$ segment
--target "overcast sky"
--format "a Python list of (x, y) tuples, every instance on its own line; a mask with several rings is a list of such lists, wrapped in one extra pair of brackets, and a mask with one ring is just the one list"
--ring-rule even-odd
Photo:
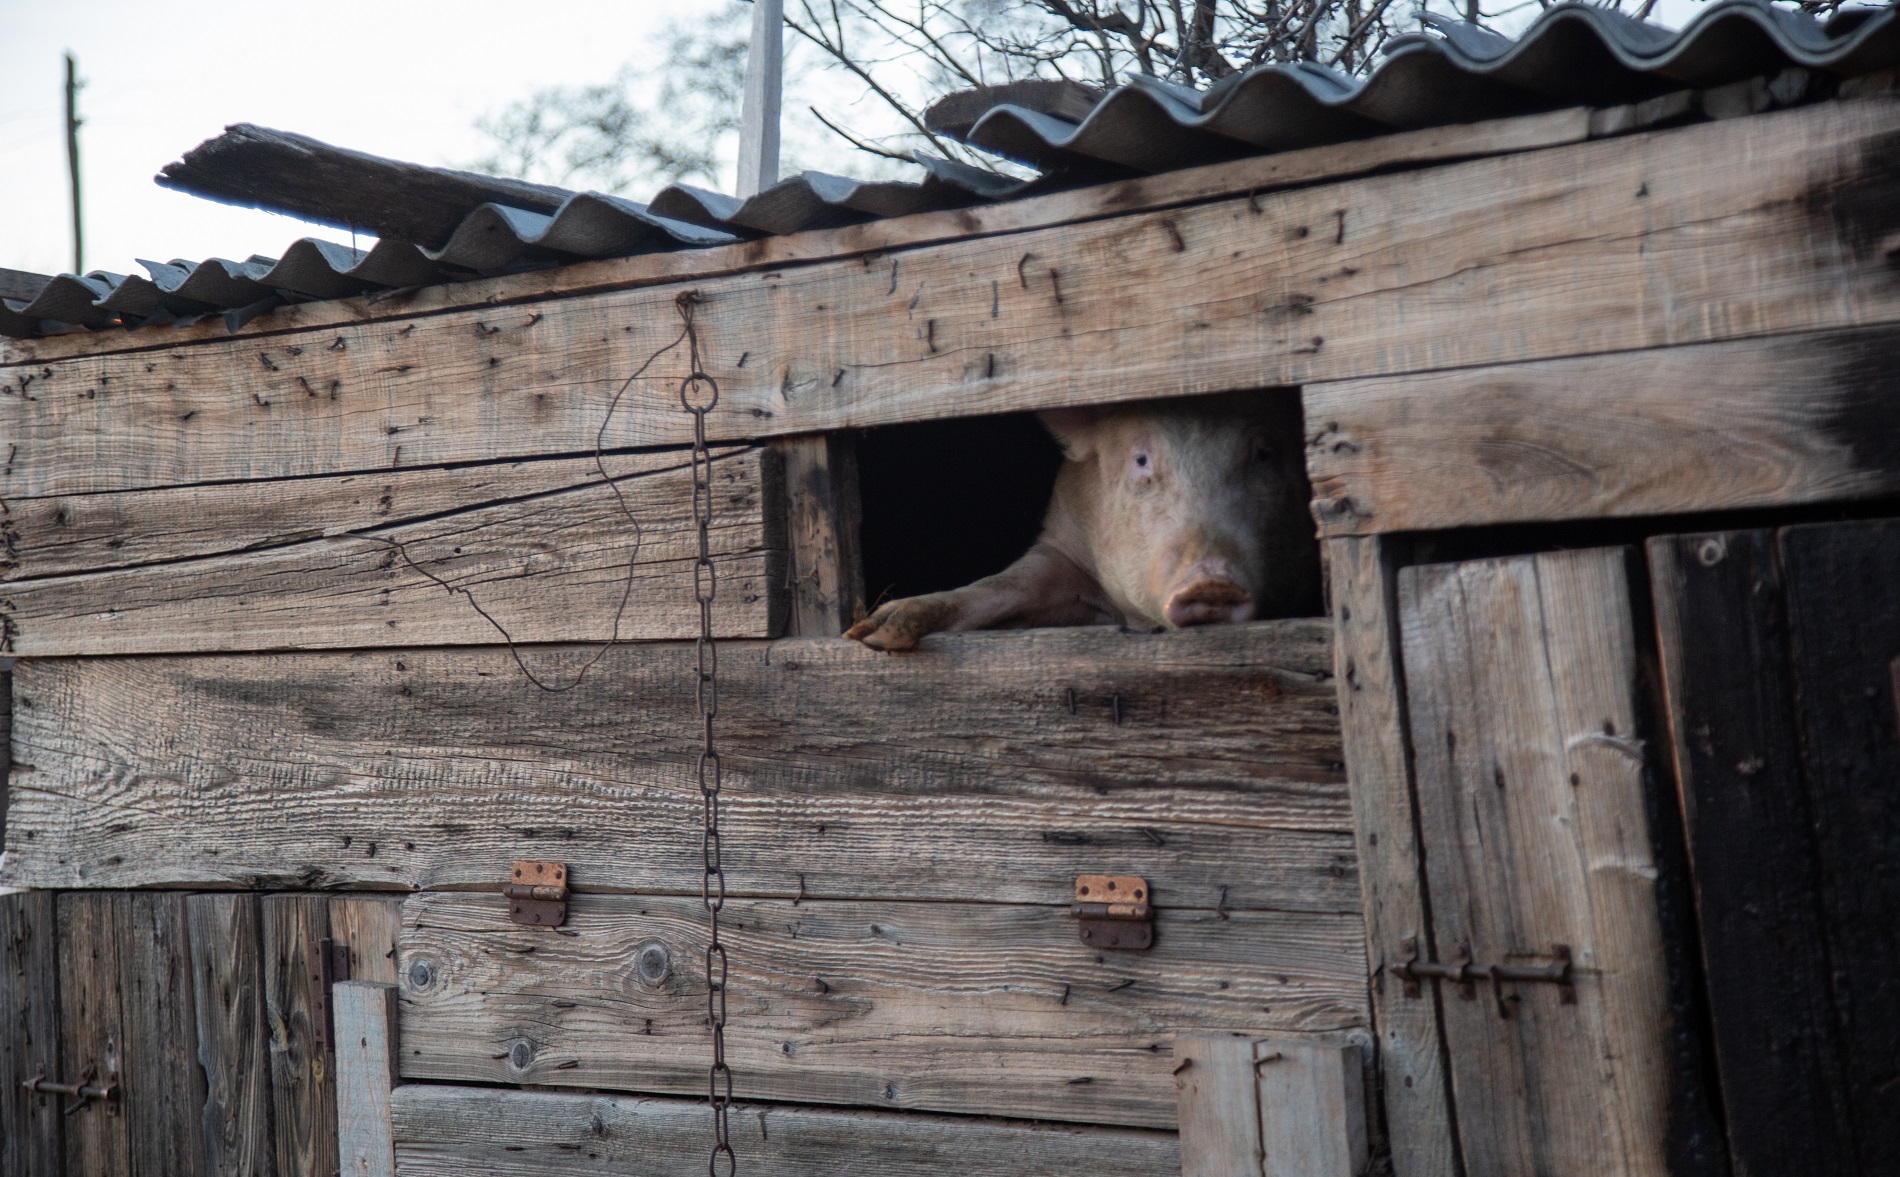
[[(271, 214), (219, 205), (153, 185), (153, 173), (229, 123), (252, 122), (395, 158), (451, 166), (465, 164), (485, 150), (474, 120), (544, 86), (609, 81), (621, 66), (655, 52), (665, 23), (715, 9), (723, 0), (544, 0), (529, 4), (481, 0), (338, 0), (195, 6), (119, 0), (0, 0), (0, 267), (54, 274), (72, 265), (63, 124), (63, 52), (75, 52), (86, 86), (81, 98), (87, 268), (137, 273), (134, 259), (275, 256), (300, 235), (349, 240), (347, 235)], [(1665, 0), (1658, 13), (1665, 23), (1680, 23), (1695, 10), (1694, 0)]]

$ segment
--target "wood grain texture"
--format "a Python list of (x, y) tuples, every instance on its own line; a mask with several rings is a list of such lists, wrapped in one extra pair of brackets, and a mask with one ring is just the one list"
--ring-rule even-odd
[[(568, 464), (570, 487), (530, 497), (443, 510), (425, 519), (296, 542), (257, 551), (10, 583), (0, 595), (0, 618), (20, 655), (53, 656), (458, 644), (529, 642), (685, 637), (699, 632), (690, 561), (697, 541), (690, 514), (691, 475), (668, 456), (661, 471), (607, 486), (587, 467)], [(776, 458), (755, 448), (716, 462), (713, 552), (722, 581), (713, 621), (721, 637), (772, 637), (782, 625), (782, 527), (776, 503)], [(307, 523), (322, 528), (325, 513), (313, 510)], [(447, 471), (441, 481), (462, 482), (461, 471)]]
[[(715, 440), (759, 438), (932, 418), (1397, 374), (1890, 321), (1900, 317), (1900, 288), (1879, 242), (1898, 227), (1883, 146), (1900, 123), (1900, 98), (1888, 95), (1616, 139), (1092, 222), (693, 282), (702, 352), (723, 393), (709, 424)], [(18, 446), (0, 479), (0, 498), (583, 452), (594, 446), (616, 388), (676, 335), (675, 289), (660, 287), (435, 316), (9, 369), (0, 386), (0, 431)], [(620, 404), (604, 437), (612, 448), (683, 443), (691, 425), (675, 398), (685, 356), (663, 355)]]
[(1540, 1172), (1667, 1173), (1670, 1091), (1668, 981), (1655, 893), (1657, 872), (1646, 815), (1643, 732), (1638, 727), (1637, 666), (1627, 550), (1599, 549), (1403, 569), (1399, 576), (1404, 661), (1436, 945), (1441, 959), (1464, 944), (1478, 963), (1548, 960), (1554, 944), (1569, 944), (1575, 956), (1577, 1005), (1562, 1005), (1556, 985), (1519, 983), (1461, 1001), (1454, 985), (1426, 982), (1440, 991), (1465, 1167), (1472, 1177)]
[(862, 514), (855, 438), (846, 432), (785, 439), (773, 446), (783, 458), (788, 587), (788, 636), (827, 637), (840, 635), (865, 613), (865, 591), (861, 542)]
[(1429, 953), (1433, 945), (1417, 820), (1401, 657), (1396, 587), (1398, 556), (1392, 540), (1375, 537), (1326, 540), (1331, 606), (1337, 631), (1335, 672), (1361, 882), (1387, 1148), (1397, 1177), (1452, 1177), (1458, 1170), (1438, 1001), (1408, 999), (1387, 971), (1407, 938), (1416, 938)]
[(1259, 1041), (1253, 1044), (1263, 1156), (1262, 1177), (1358, 1177), (1365, 1172), (1368, 1158), (1364, 1092), (1364, 1068), (1359, 1046), (1302, 1042)]
[[(1174, 911), (1158, 891), (1156, 944), (1149, 952), (1101, 952), (1082, 943), (1066, 905), (730, 900), (721, 923), (733, 970), (727, 1053), (744, 1097), (1173, 1128), (1176, 1120), (1170, 1037), (1173, 1033), (1338, 1034), (1365, 1023), (1361, 922), (1352, 914)], [(496, 894), (426, 893), (405, 900), (402, 945), (401, 1073), (407, 1078), (697, 1093), (705, 1086), (705, 990), (699, 967), (705, 916), (698, 897), (575, 895), (560, 933), (513, 924)]]
[[(416, 1084), (397, 1087), (392, 1095), (399, 1173), (412, 1177), (666, 1177), (703, 1168), (710, 1135), (705, 1107), (701, 1101)], [(1173, 1132), (1038, 1124), (990, 1119), (837, 1110), (739, 1103), (730, 1114), (731, 1131), (741, 1171), (784, 1177), (830, 1177), (842, 1173), (872, 1177), (957, 1177), (978, 1172), (989, 1177), (1034, 1177), (1071, 1172), (1100, 1177), (1175, 1177), (1181, 1169)]]
[(400, 900), (380, 897), (338, 897), (330, 899), (329, 914), (332, 939), (336, 944), (347, 947), (350, 961), (349, 980), (395, 984), (401, 919)]
[(335, 984), (333, 991), (336, 1033), (338, 1148), (342, 1177), (396, 1177), (390, 1103), (395, 1074), (397, 990), (394, 985), (380, 982), (348, 981)]
[(1246, 1037), (1177, 1035), (1174, 1042), (1173, 1069), (1177, 1092), (1177, 1128), (1180, 1137), (1181, 1177), (1259, 1177), (1264, 1159), (1259, 1085), (1255, 1064), (1255, 1040)]
[(312, 1011), (306, 971), (306, 942), (329, 937), (328, 898), (308, 895), (269, 895), (262, 898), (265, 988), (271, 1037), (271, 1084), (276, 1171), (278, 1177), (330, 1177), (338, 1172), (335, 1076), (331, 1058), (316, 1045), (313, 1034)]
[(1900, 1166), (1900, 1082), (1895, 1082), (1895, 1059), (1900, 1057), (1900, 980), (1891, 964), (1900, 957), (1900, 808), (1892, 783), (1900, 779), (1900, 742), (1892, 663), (1900, 651), (1900, 520), (1784, 528), (1778, 535), (1787, 587), (1804, 755), (1823, 871), (1822, 894), (1853, 1116), (1863, 1173), (1886, 1173)]
[[(732, 799), (726, 818), (731, 886), (748, 895), (959, 899), (969, 893), (971, 863), (1010, 863), (982, 879), (985, 898), (1005, 902), (1068, 902), (1078, 873), (1144, 874), (1165, 906), (1254, 909), (1356, 912), (1359, 905), (1331, 679), (1330, 625), (1309, 619), (1142, 635), (1087, 628), (943, 635), (914, 655), (882, 655), (841, 639), (721, 644), (721, 742)], [(494, 887), (514, 858), (560, 858), (582, 889), (697, 892), (700, 801), (691, 774), (691, 646), (655, 643), (611, 650), (577, 690), (551, 696), (526, 683), (502, 649), (25, 662), (14, 672), (19, 754), (4, 879), (15, 886)], [(524, 654), (546, 676), (567, 674), (592, 650), (554, 649)]]
[(271, 1025), (266, 1012), (261, 917), (258, 896), (248, 894), (192, 895), (186, 901), (196, 1007), (195, 1043), (207, 1090), (202, 1114), (206, 1177), (271, 1177), (274, 1171), (270, 1081)]
[[(60, 1041), (58, 1079), (74, 1081), (90, 1069), (98, 1079), (123, 1078), (126, 1068), (122, 1008), (120, 952), (114, 904), (125, 896), (94, 894), (63, 894), (57, 898)], [(63, 1153), (68, 1173), (128, 1173), (133, 1163), (122, 1101), (95, 1101), (64, 1117)]]
[[(658, 252), (486, 279), (278, 308), (238, 329), (239, 336), (254, 336), (648, 285), (692, 280), (978, 236), (1016, 232), (1250, 192), (1259, 193), (1386, 169), (1516, 152), (1581, 141), (1591, 133), (1591, 111), (1573, 108), (1540, 114), (1418, 130), (1182, 170), (986, 206), (879, 220), (835, 229), (786, 234), (717, 248)], [(25, 340), (0, 339), (0, 364), (44, 362), (73, 356), (169, 348), (193, 341), (222, 340), (231, 334), (220, 320), (198, 325), (141, 333), (103, 332)]]
[(1304, 391), (1315, 512), (1326, 535), (1441, 529), (1498, 523), (1696, 512), (1849, 500), (1900, 492), (1900, 465), (1887, 442), (1900, 425), (1900, 328), (1810, 333), (1391, 378), (1310, 385)]
[(1820, 888), (1821, 874), (1800, 758), (1784, 584), (1769, 531), (1658, 536), (1647, 545), (1676, 772), (1691, 863), (1711, 1023), (1732, 1162), (1741, 1176), (1799, 1172), (1854, 1173), (1858, 1168)]
[(37, 1076), (63, 1080), (59, 1073), (57, 931), (54, 897), (49, 891), (0, 895), (0, 1085), (0, 1173), (61, 1175), (62, 1100), (57, 1096), (27, 1092), (22, 1085)]

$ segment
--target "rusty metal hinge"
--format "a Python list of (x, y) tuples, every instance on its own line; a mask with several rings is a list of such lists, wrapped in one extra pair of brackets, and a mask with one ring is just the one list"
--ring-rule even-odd
[(1571, 947), (1564, 944), (1553, 944), (1550, 963), (1540, 965), (1474, 965), (1469, 943), (1460, 943), (1454, 951), (1452, 963), (1420, 961), (1416, 936), (1401, 940), (1401, 950), (1398, 960), (1389, 967), (1389, 972), (1400, 980), (1407, 998), (1422, 997), (1421, 978), (1439, 978), (1458, 984), (1461, 999), (1476, 1000), (1476, 982), (1482, 978), (1490, 981), (1500, 1016), (1509, 1017), (1509, 1007), (1502, 988), (1505, 983), (1553, 983), (1558, 986), (1562, 1005), (1577, 1004)]
[(565, 863), (521, 860), (514, 863), (512, 878), (501, 890), (509, 901), (511, 920), (519, 925), (558, 927), (566, 921), (568, 896), (568, 868)]
[(1145, 879), (1134, 876), (1083, 875), (1077, 878), (1071, 913), (1079, 922), (1081, 940), (1092, 947), (1108, 949), (1143, 950), (1152, 947), (1154, 932), (1150, 890)]
[(63, 1083), (47, 1080), (42, 1072), (21, 1084), (28, 1092), (66, 1095), (75, 1097), (75, 1101), (65, 1107), (64, 1114), (69, 1115), (84, 1109), (95, 1099), (115, 1102), (119, 1097), (118, 1075), (109, 1075), (103, 1084), (95, 1082), (97, 1075), (96, 1067), (88, 1065), (76, 1083)]
[(327, 1054), (333, 1050), (334, 1040), (331, 988), (335, 981), (347, 981), (352, 977), (348, 944), (337, 944), (332, 938), (311, 935), (305, 940), (305, 958), (309, 1013), (313, 1051), (318, 1054)]

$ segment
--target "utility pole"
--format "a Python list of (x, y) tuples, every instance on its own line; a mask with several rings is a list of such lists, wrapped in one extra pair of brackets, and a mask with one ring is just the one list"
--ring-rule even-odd
[(67, 153), (70, 179), (72, 212), (73, 274), (84, 274), (83, 234), (78, 133), (81, 122), (77, 110), (77, 98), (81, 83), (77, 77), (76, 57), (69, 50), (65, 55), (66, 72), (65, 99)]
[(776, 182), (778, 176), (783, 54), (783, 0), (753, 0), (753, 19), (745, 83), (737, 176), (737, 194), (742, 198), (751, 196)]

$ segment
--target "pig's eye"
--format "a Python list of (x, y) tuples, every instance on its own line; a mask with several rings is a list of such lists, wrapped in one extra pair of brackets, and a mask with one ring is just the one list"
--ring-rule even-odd
[(1255, 462), (1262, 464), (1270, 464), (1274, 458), (1273, 448), (1261, 442), (1254, 447), (1253, 457)]
[(1137, 454), (1135, 457), (1135, 463), (1138, 468), (1147, 468), (1149, 464), (1149, 457), (1145, 454)]

